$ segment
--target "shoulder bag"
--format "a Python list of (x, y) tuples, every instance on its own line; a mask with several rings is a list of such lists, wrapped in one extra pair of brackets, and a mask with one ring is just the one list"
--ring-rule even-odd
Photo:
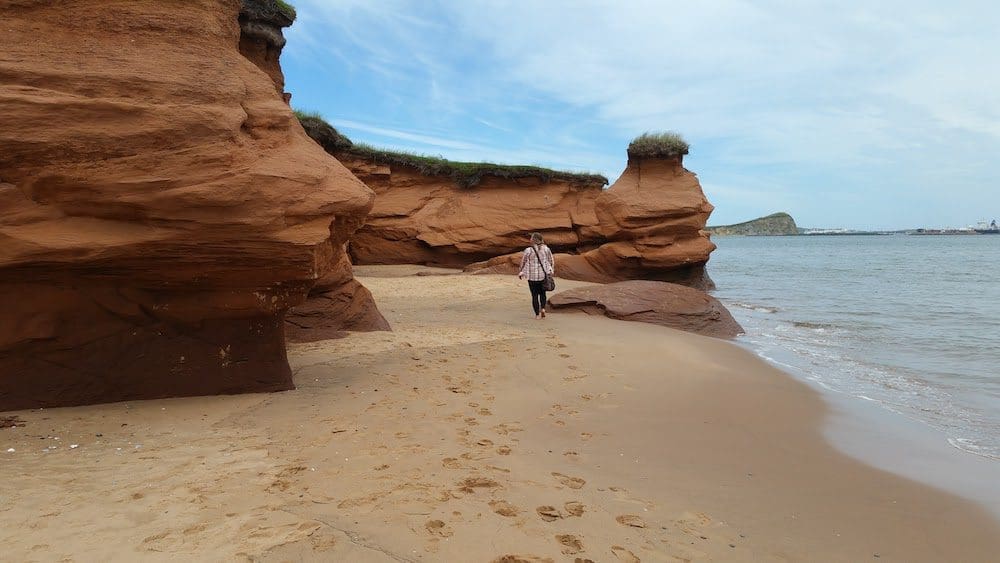
[(547, 291), (554, 291), (555, 287), (555, 283), (553, 275), (545, 271), (544, 263), (541, 258), (537, 248), (532, 244), (532, 249), (533, 249), (540, 266), (545, 276), (544, 281), (544, 289)]

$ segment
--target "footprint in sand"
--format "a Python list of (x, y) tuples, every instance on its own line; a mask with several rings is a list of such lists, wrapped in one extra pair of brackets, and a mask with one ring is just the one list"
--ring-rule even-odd
[(460, 491), (467, 493), (474, 493), (476, 489), (485, 488), (499, 488), (500, 484), (494, 480), (483, 477), (468, 477), (458, 483)]
[(621, 546), (613, 546), (611, 550), (618, 560), (624, 563), (641, 563), (641, 560), (629, 550)]
[(511, 423), (502, 423), (492, 427), (493, 431), (501, 435), (508, 435), (511, 433), (521, 432), (524, 431), (524, 426), (517, 422), (513, 422)]
[(510, 455), (512, 451), (510, 447), (506, 446), (501, 446), (496, 449), (496, 450), (499, 455)]
[(450, 526), (449, 526), (440, 520), (430, 520), (425, 525), (425, 530), (432, 535), (446, 538), (451, 537), (454, 533)]
[(707, 515), (703, 513), (696, 513), (686, 512), (682, 514), (681, 518), (675, 521), (679, 529), (683, 532), (692, 535), (702, 536), (702, 529), (712, 524), (712, 519)]
[(585, 507), (582, 503), (575, 501), (569, 501), (564, 504), (564, 508), (570, 516), (579, 517), (583, 515), (585, 511)]
[(536, 508), (536, 511), (539, 515), (544, 521), (551, 522), (563, 518), (563, 515), (554, 506), (540, 506)]
[(636, 515), (621, 515), (616, 518), (616, 521), (620, 524), (626, 526), (638, 528), (646, 528), (646, 524), (644, 520), (640, 517)]
[(572, 357), (568, 354), (562, 353), (558, 355), (562, 358), (567, 358)]
[(576, 554), (582, 552), (584, 549), (582, 542), (576, 536), (568, 534), (555, 535), (556, 540), (563, 546), (561, 552), (567, 555)]
[(551, 558), (544, 558), (527, 555), (505, 555), (494, 559), (491, 563), (555, 563)]
[(495, 513), (505, 517), (516, 517), (521, 511), (515, 506), (503, 500), (494, 500), (488, 504)]
[(631, 496), (628, 490), (622, 487), (616, 486), (610, 486), (609, 490), (615, 493), (617, 500), (642, 506), (647, 510), (653, 509), (656, 505), (650, 501)]
[(557, 479), (562, 484), (572, 489), (580, 489), (586, 484), (585, 480), (581, 478), (568, 476), (557, 472), (554, 472), (550, 474)]
[(489, 447), (493, 446), (493, 444), (492, 440), (486, 439), (482, 439), (478, 441), (475, 443), (479, 446), (484, 447)]

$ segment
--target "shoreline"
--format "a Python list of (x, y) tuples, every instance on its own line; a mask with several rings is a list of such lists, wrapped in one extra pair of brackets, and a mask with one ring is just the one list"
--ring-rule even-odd
[[(27, 425), (0, 431), (2, 498), (0, 547), (19, 560), (74, 558), (198, 559), (412, 561), (471, 560), (573, 561), (750, 560), (812, 560), (986, 561), (1000, 549), (1000, 524), (978, 505), (942, 491), (869, 466), (836, 450), (823, 435), (833, 412), (817, 392), (738, 345), (657, 326), (561, 312), (534, 322), (523, 284), (508, 276), (413, 276), (428, 267), (356, 267), (356, 275), (371, 290), (395, 333), (353, 333), (348, 338), (289, 346), (297, 390), (275, 394), (159, 400), (16, 413)], [(561, 289), (588, 284), (560, 280)]]
[(990, 511), (1000, 523), (1000, 487), (995, 478), (1000, 462), (992, 456), (977, 454), (958, 447), (942, 430), (904, 413), (889, 410), (883, 405), (812, 380), (797, 371), (795, 367), (764, 355), (756, 349), (752, 343), (737, 338), (734, 343), (810, 389), (822, 398), (830, 412), (828, 423), (824, 425), (823, 435), (840, 452), (864, 463), (960, 496)]

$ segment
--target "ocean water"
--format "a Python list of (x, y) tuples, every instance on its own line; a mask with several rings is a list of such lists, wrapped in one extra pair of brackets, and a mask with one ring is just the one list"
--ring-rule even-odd
[(739, 341), (782, 368), (833, 393), (866, 402), (924, 425), (960, 452), (996, 461), (1000, 476), (1000, 236), (885, 236), (717, 237), (708, 270), (718, 287), (715, 293), (748, 332)]

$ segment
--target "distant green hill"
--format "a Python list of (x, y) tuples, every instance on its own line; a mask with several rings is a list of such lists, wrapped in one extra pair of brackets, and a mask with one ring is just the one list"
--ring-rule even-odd
[(738, 224), (721, 226), (712, 226), (706, 227), (707, 231), (714, 235), (721, 236), (743, 235), (750, 236), (777, 235), (799, 235), (800, 231), (792, 217), (788, 213), (781, 212)]

